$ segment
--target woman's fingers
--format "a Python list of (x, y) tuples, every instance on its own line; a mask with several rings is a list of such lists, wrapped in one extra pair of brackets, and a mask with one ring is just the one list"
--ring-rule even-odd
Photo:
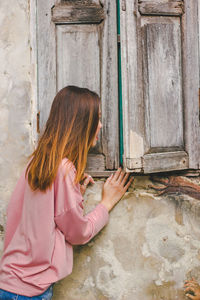
[(195, 280), (197, 279), (192, 278), (191, 280), (186, 280), (185, 283), (190, 283), (190, 282), (198, 284), (199, 283)]
[(112, 179), (117, 181), (120, 175), (122, 170), (121, 167), (119, 168), (118, 169), (115, 173), (113, 177), (114, 178)]
[(126, 183), (129, 176), (129, 173), (126, 173), (124, 177), (123, 176), (122, 184), (125, 185), (125, 183)]
[(186, 296), (190, 299), (194, 300), (198, 300), (200, 299), (195, 296), (190, 294), (186, 294)]
[(187, 287), (185, 290), (185, 292), (187, 292), (192, 291), (195, 295), (195, 288), (193, 287)]
[(85, 178), (82, 185), (88, 187), (86, 186), (90, 183), (94, 183), (93, 184), (95, 183), (93, 179), (89, 174), (85, 173), (84, 174), (84, 178)]
[(111, 181), (114, 175), (115, 174), (111, 174), (106, 180), (105, 184), (103, 185), (107, 186), (107, 183), (108, 185)]
[(86, 178), (84, 181), (84, 183), (87, 178), (89, 181), (89, 182), (87, 181), (88, 183), (91, 182), (91, 183), (95, 183), (91, 175), (90, 175), (86, 173), (84, 173), (84, 178)]
[(82, 195), (84, 195), (88, 184), (91, 183), (95, 183), (92, 177), (86, 173), (84, 173), (84, 178), (85, 178), (82, 183), (81, 185), (80, 183), (80, 190)]
[(122, 169), (119, 175), (117, 180), (118, 184), (121, 184), (123, 179), (125, 175), (125, 173)]
[(133, 176), (124, 187), (125, 192), (134, 180)]
[(184, 286), (185, 287), (186, 287), (190, 286), (196, 288), (194, 287), (199, 287), (198, 283), (194, 282), (187, 282), (189, 283), (185, 283)]
[(124, 178), (127, 174), (123, 171), (121, 167), (119, 168), (118, 169), (115, 173), (113, 177), (113, 180), (118, 182), (119, 184), (123, 183), (121, 182), (124, 181)]
[(109, 182), (111, 181), (114, 175), (113, 176), (113, 172), (107, 179), (106, 181)]
[(88, 177), (84, 180), (83, 184), (86, 188), (89, 183), (90, 181), (90, 178)]
[(121, 166), (116, 172), (113, 176), (113, 173), (111, 178), (111, 175), (107, 180), (107, 182), (111, 181), (116, 182), (120, 185), (126, 190), (127, 190), (130, 185), (133, 181), (133, 179), (129, 179), (131, 180), (127, 182), (128, 178), (130, 174), (129, 173), (125, 173), (121, 168)]
[(184, 287), (185, 291), (184, 289), (185, 294), (189, 299), (196, 300), (200, 300), (200, 287), (197, 281), (193, 278), (191, 279), (193, 280), (189, 280), (185, 281)]
[(92, 176), (89, 175), (90, 181), (89, 182), (93, 184), (95, 183), (94, 178), (93, 180)]

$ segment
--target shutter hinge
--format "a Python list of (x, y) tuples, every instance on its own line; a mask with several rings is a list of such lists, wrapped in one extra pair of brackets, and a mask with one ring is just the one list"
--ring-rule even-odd
[(40, 133), (40, 112), (38, 112), (37, 115), (37, 133)]

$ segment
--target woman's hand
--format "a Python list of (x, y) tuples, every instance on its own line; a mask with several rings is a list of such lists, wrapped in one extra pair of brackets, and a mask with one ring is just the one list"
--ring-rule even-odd
[(85, 173), (84, 172), (83, 182), (84, 183), (80, 184), (80, 190), (82, 195), (84, 195), (88, 184), (91, 183), (95, 184), (93, 183), (95, 183), (93, 179), (89, 174)]
[(185, 289), (185, 293), (188, 298), (194, 300), (200, 300), (200, 286), (197, 281), (193, 278), (192, 279), (192, 280), (185, 281), (184, 287)]
[(124, 172), (120, 167), (113, 176), (113, 173), (106, 181), (103, 187), (102, 194), (102, 200), (101, 202), (107, 209), (109, 211), (116, 205), (125, 193), (130, 185), (133, 181), (133, 177), (127, 182), (129, 174)]

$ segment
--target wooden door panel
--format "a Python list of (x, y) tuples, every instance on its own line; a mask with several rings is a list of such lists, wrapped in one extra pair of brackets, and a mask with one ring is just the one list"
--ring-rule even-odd
[(95, 91), (100, 95), (100, 51), (99, 47), (100, 39), (98, 27), (97, 25), (56, 25), (57, 39), (57, 89), (59, 90), (63, 87), (70, 84), (73, 85), (77, 85), (81, 87), (86, 87), (86, 86), (90, 89)]
[(155, 17), (153, 18), (146, 18), (142, 20), (143, 44), (143, 65), (144, 87), (144, 94), (146, 129), (147, 144), (148, 148), (145, 152), (156, 152), (158, 147), (161, 148), (168, 148), (178, 147), (183, 149), (183, 114), (182, 91), (182, 80), (181, 57), (181, 41), (180, 18)]

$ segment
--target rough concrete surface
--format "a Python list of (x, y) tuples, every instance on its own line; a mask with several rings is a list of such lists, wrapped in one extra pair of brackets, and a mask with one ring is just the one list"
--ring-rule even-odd
[[(182, 289), (184, 280), (193, 275), (200, 280), (200, 240), (200, 220), (199, 216), (200, 210), (199, 201), (177, 194), (164, 197), (157, 197), (155, 193), (148, 188), (151, 183), (148, 177), (137, 176), (135, 186), (130, 189), (110, 214), (109, 224), (105, 227), (99, 235), (86, 245), (75, 248), (74, 263), (74, 270), (70, 276), (56, 284), (54, 288), (54, 300), (79, 300), (83, 299), (92, 300), (96, 299), (101, 300), (107, 299), (112, 300), (162, 300), (186, 299)], [(86, 212), (90, 210), (100, 199), (102, 182), (97, 180), (95, 185), (89, 188), (85, 197)]]

